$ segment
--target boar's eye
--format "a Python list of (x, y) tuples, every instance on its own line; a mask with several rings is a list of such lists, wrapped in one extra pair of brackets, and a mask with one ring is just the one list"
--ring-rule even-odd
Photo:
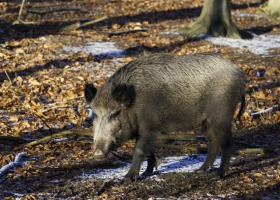
[(112, 113), (109, 117), (110, 120), (112, 120), (119, 116), (119, 114), (122, 112), (120, 111), (116, 111)]

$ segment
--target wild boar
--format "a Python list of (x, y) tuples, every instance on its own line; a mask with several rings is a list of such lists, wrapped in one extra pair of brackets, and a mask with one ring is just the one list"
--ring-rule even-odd
[[(215, 54), (207, 53), (190, 55), (180, 56), (169, 54), (157, 54), (140, 58), (132, 61), (121, 68), (114, 74), (101, 86), (97, 89), (90, 83), (86, 83), (84, 92), (86, 100), (93, 110), (95, 114), (93, 125), (94, 139), (94, 158), (102, 159), (123, 142), (129, 139), (136, 138), (136, 144), (132, 164), (124, 180), (128, 179), (135, 180), (139, 177), (139, 172), (142, 161), (147, 160), (149, 165), (143, 175), (150, 175), (157, 163), (154, 153), (157, 135), (171, 132), (192, 130), (198, 127), (205, 133), (208, 143), (207, 159), (200, 169), (204, 171), (211, 167), (218, 153), (221, 152), (221, 164), (218, 173), (222, 178), (229, 166), (233, 143), (233, 139), (231, 129), (234, 113), (238, 103), (241, 101), (244, 109), (244, 94), (246, 81), (244, 72), (232, 63)], [(241, 108), (239, 117), (243, 112)]]

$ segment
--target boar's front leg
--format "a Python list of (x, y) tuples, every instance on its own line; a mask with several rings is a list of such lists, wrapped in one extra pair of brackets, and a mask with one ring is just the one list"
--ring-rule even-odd
[(148, 174), (152, 173), (153, 169), (156, 165), (156, 161), (155, 157), (153, 153), (153, 145), (151, 145), (151, 141), (154, 141), (150, 138), (142, 137), (140, 136), (136, 142), (136, 146), (134, 152), (132, 164), (127, 174), (125, 175), (124, 180), (137, 180), (139, 176), (140, 167), (142, 162), (148, 157), (148, 166), (145, 172), (144, 171), (144, 175), (148, 175)]

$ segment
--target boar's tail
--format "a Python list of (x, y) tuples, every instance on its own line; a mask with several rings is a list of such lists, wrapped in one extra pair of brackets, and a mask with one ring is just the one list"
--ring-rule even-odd
[(245, 111), (246, 106), (245, 95), (244, 93), (242, 96), (240, 109), (238, 115), (237, 114), (237, 119), (238, 119), (241, 125), (242, 125), (241, 118), (241, 117)]

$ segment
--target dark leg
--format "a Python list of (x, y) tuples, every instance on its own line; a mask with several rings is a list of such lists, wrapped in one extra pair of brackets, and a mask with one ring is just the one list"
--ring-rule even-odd
[(224, 178), (225, 174), (225, 173), (228, 169), (230, 164), (230, 160), (233, 149), (233, 139), (232, 134), (230, 130), (229, 129), (227, 133), (225, 133), (222, 143), (222, 153), (221, 164), (218, 173), (221, 178)]
[(212, 167), (213, 163), (214, 163), (215, 159), (219, 152), (219, 149), (213, 141), (208, 141), (208, 148), (206, 160), (202, 166), (200, 167), (199, 171), (204, 171)]
[(143, 174), (141, 175), (146, 176), (148, 176), (152, 174), (154, 168), (155, 168), (157, 169), (157, 165), (156, 158), (153, 152), (148, 158), (147, 160), (148, 164), (147, 168)]
[(204, 164), (200, 167), (199, 171), (204, 171), (212, 167), (213, 164), (217, 155), (218, 155), (220, 148), (219, 148), (220, 146), (217, 140), (216, 136), (212, 127), (213, 126), (209, 125), (211, 124), (206, 122), (205, 124), (206, 128), (206, 135), (208, 143), (208, 148), (206, 160)]
[(156, 160), (154, 154), (150, 152), (153, 152), (153, 145), (150, 143), (153, 143), (153, 139), (150, 137), (146, 138), (144, 137), (140, 137), (136, 142), (136, 146), (134, 152), (132, 164), (129, 171), (128, 172), (125, 176), (124, 179), (125, 181), (130, 179), (131, 180), (137, 180), (139, 176), (139, 173), (141, 164), (147, 156), (150, 156), (148, 160), (148, 166), (146, 172), (148, 169), (148, 172), (152, 172), (153, 167), (155, 166)]

